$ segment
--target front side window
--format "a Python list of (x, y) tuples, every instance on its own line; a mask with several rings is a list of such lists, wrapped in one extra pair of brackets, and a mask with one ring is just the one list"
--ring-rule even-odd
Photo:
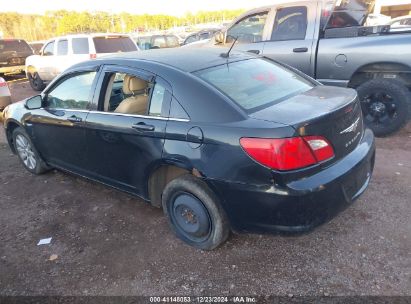
[(194, 35), (190, 36), (186, 39), (185, 44), (188, 44), (198, 41), (198, 37), (197, 35)]
[(60, 40), (58, 41), (57, 50), (57, 54), (58, 56), (67, 55), (68, 53), (68, 41), (66, 40)]
[(89, 54), (89, 39), (87, 38), (73, 38), (72, 41), (73, 54)]
[(268, 14), (268, 12), (261, 13), (246, 17), (246, 18), (241, 20), (228, 30), (227, 34), (227, 38), (226, 43), (233, 43), (234, 39), (238, 38), (238, 42), (243, 43), (250, 43), (261, 42), (263, 38), (263, 34)]
[(71, 77), (64, 80), (51, 90), (47, 95), (46, 100), (47, 108), (54, 109), (78, 109), (83, 110), (87, 109), (90, 102), (90, 96), (92, 92), (93, 84), (96, 74), (96, 72), (85, 72)]
[(242, 61), (235, 62), (195, 72), (198, 76), (215, 87), (243, 108), (246, 112), (251, 113), (278, 103), (286, 99), (309, 90), (314, 86), (311, 82), (278, 64), (264, 59), (251, 59)]
[(307, 27), (307, 7), (303, 6), (298, 7), (291, 7), (278, 9), (276, 15), (271, 40), (274, 41), (297, 40), (304, 40), (306, 35)]
[(54, 54), (54, 46), (55, 42), (53, 41), (49, 43), (44, 47), (43, 54), (45, 56), (53, 56)]

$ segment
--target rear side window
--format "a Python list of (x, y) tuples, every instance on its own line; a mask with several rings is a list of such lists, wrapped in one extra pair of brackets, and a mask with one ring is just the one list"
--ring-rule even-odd
[(57, 51), (57, 55), (59, 56), (63, 55), (67, 55), (68, 53), (68, 41), (66, 40), (60, 40), (59, 42), (58, 40)]
[(97, 53), (108, 53), (127, 52), (136, 51), (137, 47), (131, 38), (124, 36), (104, 36), (102, 37), (94, 37), (93, 39), (95, 47)]
[(298, 7), (290, 7), (278, 9), (276, 15), (271, 40), (274, 41), (297, 40), (304, 40), (306, 35), (307, 25), (307, 7), (303, 6)]
[(165, 98), (166, 90), (162, 85), (157, 83), (154, 87), (153, 90), (150, 106), (149, 113), (150, 116), (161, 116), (162, 112), (163, 102)]
[(13, 52), (11, 51), (22, 52), (30, 53), (33, 51), (32, 50), (28, 44), (23, 40), (0, 40), (0, 52)]
[(73, 53), (76, 54), (89, 54), (89, 43), (88, 38), (74, 38), (72, 39), (72, 43)]
[(309, 81), (276, 63), (262, 59), (250, 59), (195, 72), (198, 76), (212, 85), (229, 97), (247, 112), (252, 113), (278, 103), (306, 91), (310, 90), (314, 85)]

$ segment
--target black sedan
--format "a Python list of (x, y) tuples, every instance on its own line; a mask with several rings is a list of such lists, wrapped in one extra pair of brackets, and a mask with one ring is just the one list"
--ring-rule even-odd
[(243, 53), (222, 54), (220, 49), (176, 49), (124, 54), (77, 64), (53, 81), (42, 94), (6, 108), (4, 123), (9, 144), (27, 170), (37, 175), (53, 168), (71, 172), (133, 194), (158, 207), (162, 207), (176, 235), (190, 245), (207, 250), (214, 249), (226, 240), (231, 230), (245, 232), (300, 232), (309, 230), (330, 219), (360, 196), (368, 186), (374, 166), (375, 146), (373, 133), (364, 127), (359, 101), (354, 90), (323, 86), (298, 72), (265, 58)]

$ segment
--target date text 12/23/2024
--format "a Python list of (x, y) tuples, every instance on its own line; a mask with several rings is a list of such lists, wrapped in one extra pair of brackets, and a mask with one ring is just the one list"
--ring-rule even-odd
[(150, 297), (150, 303), (256, 303), (257, 299), (253, 297), (235, 296), (231, 296), (229, 297), (225, 296), (217, 297), (219, 296), (214, 297), (210, 297), (202, 296), (198, 297), (182, 296), (183, 297), (175, 296), (170, 297)]

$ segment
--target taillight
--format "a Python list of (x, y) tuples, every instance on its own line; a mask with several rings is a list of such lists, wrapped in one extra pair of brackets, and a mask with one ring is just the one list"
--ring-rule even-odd
[(90, 54), (90, 59), (96, 59), (97, 58), (97, 54)]
[(324, 137), (318, 136), (308, 136), (303, 139), (307, 142), (311, 149), (318, 163), (323, 162), (330, 159), (334, 157), (334, 151), (331, 145)]
[(0, 76), (0, 87), (7, 87), (8, 86), (6, 81), (2, 78)]
[(298, 137), (278, 139), (248, 138), (243, 138), (239, 141), (242, 147), (248, 155), (256, 161), (270, 168), (281, 171), (286, 171), (299, 169), (311, 166), (321, 162), (323, 162), (334, 157), (334, 151), (331, 145), (325, 138), (318, 136), (309, 136), (307, 137)]

